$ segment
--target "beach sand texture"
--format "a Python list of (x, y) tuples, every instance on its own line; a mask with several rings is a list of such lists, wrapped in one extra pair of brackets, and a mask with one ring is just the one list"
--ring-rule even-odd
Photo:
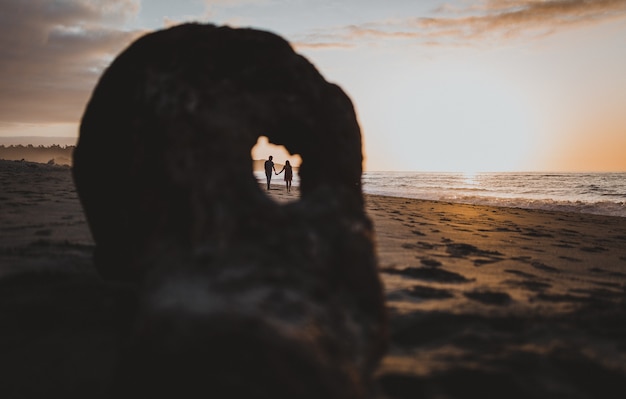
[[(367, 212), (374, 222), (381, 275), (385, 286), (391, 324), (389, 352), (378, 373), (383, 398), (622, 398), (626, 396), (626, 218), (456, 204), (380, 196), (366, 196)], [(103, 283), (96, 274), (91, 259), (93, 243), (67, 167), (0, 160), (0, 373), (4, 398), (39, 397), (104, 397), (115, 361), (119, 327), (126, 315), (124, 304), (134, 295), (132, 285)], [(297, 200), (297, 188), (287, 195), (282, 179), (275, 179), (270, 195), (278, 201)]]

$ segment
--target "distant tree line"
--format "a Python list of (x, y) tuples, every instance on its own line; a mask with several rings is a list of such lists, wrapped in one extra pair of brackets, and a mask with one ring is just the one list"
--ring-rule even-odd
[(59, 145), (43, 146), (44, 145), (34, 146), (31, 144), (27, 145), (0, 145), (0, 159), (11, 160), (22, 160), (32, 162), (66, 165), (72, 165), (72, 156), (75, 146), (63, 146)]
[[(73, 152), (76, 146), (72, 145), (61, 146), (56, 144), (48, 146), (41, 145), (35, 146), (31, 144), (27, 145), (0, 145), (0, 159), (9, 160), (21, 160), (33, 162), (72, 166), (72, 158)], [(263, 171), (265, 159), (253, 160), (253, 170), (258, 171)], [(279, 171), (284, 165), (280, 163), (276, 163), (275, 166)], [(298, 167), (294, 167), (294, 171), (298, 171)]]

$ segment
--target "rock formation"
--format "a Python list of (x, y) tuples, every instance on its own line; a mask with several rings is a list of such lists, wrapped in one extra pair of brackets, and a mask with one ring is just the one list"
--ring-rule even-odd
[[(386, 318), (382, 288), (377, 271), (372, 224), (364, 212), (361, 185), (362, 160), (360, 131), (351, 101), (338, 86), (326, 82), (311, 63), (297, 53), (280, 37), (264, 31), (195, 24), (187, 24), (145, 35), (120, 54), (102, 76), (86, 108), (74, 157), (74, 180), (96, 244), (95, 264), (104, 279), (136, 281), (139, 299), (120, 359), (117, 393), (131, 397), (198, 395), (216, 394), (225, 397), (274, 398), (363, 398), (371, 396), (372, 376), (386, 347)], [(251, 149), (261, 135), (301, 156), (301, 199), (290, 204), (279, 204), (263, 193), (252, 173)]]

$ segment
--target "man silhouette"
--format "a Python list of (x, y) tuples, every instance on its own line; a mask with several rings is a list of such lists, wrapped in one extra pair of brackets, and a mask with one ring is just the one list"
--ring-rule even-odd
[(270, 190), (270, 183), (272, 175), (272, 171), (276, 172), (275, 167), (273, 161), (273, 156), (270, 155), (268, 160), (266, 160), (264, 166), (267, 182), (267, 190)]

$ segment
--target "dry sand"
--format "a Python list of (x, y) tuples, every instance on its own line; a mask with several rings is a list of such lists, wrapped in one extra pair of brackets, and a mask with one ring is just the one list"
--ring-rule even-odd
[[(626, 398), (626, 218), (468, 205), (378, 196), (366, 196), (367, 210), (375, 225), (381, 276), (386, 288), (391, 327), (389, 355), (384, 359), (379, 375), (385, 398)], [(117, 327), (125, 316), (124, 305), (134, 293), (130, 286), (100, 282), (91, 263), (93, 244), (67, 167), (0, 160), (0, 375), (3, 380), (2, 397), (103, 397), (119, 343)], [(275, 179), (270, 195), (280, 202), (298, 199), (297, 187), (287, 194), (282, 179)]]
[(626, 397), (626, 218), (444, 203), (386, 197), (369, 196), (367, 200), (369, 213), (376, 225), (380, 265), (386, 289), (392, 324), (391, 350), (380, 372), (383, 385), (390, 396), (400, 398), (418, 397), (441, 398), (481, 397), (490, 398), (589, 398)]

